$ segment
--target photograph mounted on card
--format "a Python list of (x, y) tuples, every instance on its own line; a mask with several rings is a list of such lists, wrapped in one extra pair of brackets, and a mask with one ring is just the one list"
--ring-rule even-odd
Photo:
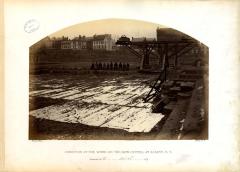
[[(123, 19), (103, 19), (77, 24), (66, 28), (49, 35), (35, 43), (29, 49), (29, 140), (36, 140), (60, 139), (67, 140), (204, 140), (208, 139), (208, 56), (209, 48), (201, 42), (185, 33), (163, 25), (144, 21)], [(39, 27), (35, 20), (27, 22), (25, 30), (29, 32)]]

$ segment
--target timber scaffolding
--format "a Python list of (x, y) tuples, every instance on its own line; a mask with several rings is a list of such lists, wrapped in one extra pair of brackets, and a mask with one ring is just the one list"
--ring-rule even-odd
[(160, 94), (161, 89), (162, 85), (167, 79), (167, 71), (169, 68), (169, 60), (170, 58), (174, 58), (174, 69), (176, 69), (178, 65), (178, 58), (182, 56), (190, 51), (196, 47), (201, 49), (203, 44), (196, 40), (192, 38), (184, 38), (176, 40), (168, 40), (170, 41), (164, 40), (158, 41), (155, 39), (151, 39), (143, 38), (142, 40), (136, 41), (130, 41), (129, 37), (123, 36), (118, 39), (116, 43), (116, 44), (121, 46), (125, 46), (127, 49), (138, 57), (141, 58), (141, 63), (140, 70), (143, 71), (150, 69), (149, 61), (150, 57), (150, 55), (152, 55), (159, 58), (159, 64), (163, 64), (162, 65), (159, 76), (155, 81), (154, 84), (150, 85), (150, 89), (151, 88), (149, 92), (145, 98), (143, 98), (144, 102), (148, 102), (149, 101), (155, 97)]

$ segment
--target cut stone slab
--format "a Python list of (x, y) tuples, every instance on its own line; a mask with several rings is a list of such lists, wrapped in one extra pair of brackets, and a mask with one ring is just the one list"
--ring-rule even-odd
[(180, 85), (182, 91), (189, 91), (193, 90), (195, 83), (193, 82), (181, 82)]
[(172, 87), (171, 86), (170, 91), (172, 91), (176, 92), (181, 91), (181, 87)]
[(183, 131), (185, 132), (194, 131), (198, 131), (200, 128), (199, 124), (201, 121), (204, 115), (204, 111), (203, 94), (203, 89), (199, 89), (197, 88), (201, 88), (202, 83), (199, 79), (197, 82), (191, 98), (190, 103), (186, 116), (186, 118), (183, 125)]
[(163, 97), (162, 99), (152, 105), (152, 112), (154, 113), (158, 113), (162, 112), (163, 109), (165, 105), (169, 103), (170, 101), (168, 97)]
[(185, 114), (186, 108), (188, 104), (189, 100), (180, 100), (175, 104), (175, 108), (173, 110), (169, 115), (169, 116), (163, 126), (160, 132), (157, 136), (157, 140), (158, 138), (165, 139), (170, 139), (169, 136), (176, 137), (178, 137), (177, 136), (176, 132), (180, 129), (182, 124), (181, 123), (185, 117)]
[(178, 92), (177, 97), (181, 99), (182, 98), (190, 98), (191, 97), (191, 93), (179, 93)]
[(168, 114), (173, 111), (173, 110), (176, 106), (176, 102), (175, 101), (171, 101), (171, 102), (164, 106), (163, 108), (163, 112), (164, 114)]
[(163, 87), (166, 88), (172, 87), (174, 83), (174, 81), (167, 81), (163, 83)]

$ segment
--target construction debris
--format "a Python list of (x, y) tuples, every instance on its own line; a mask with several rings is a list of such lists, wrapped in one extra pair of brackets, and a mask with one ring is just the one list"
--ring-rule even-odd
[[(78, 78), (80, 77), (65, 78), (62, 76), (59, 80), (55, 77), (55, 82), (51, 85), (48, 83), (53, 79), (49, 76), (44, 76), (47, 78), (41, 78), (41, 84), (39, 80), (34, 81), (39, 85), (40, 84), (43, 89), (36, 91), (37, 90), (30, 91), (30, 100), (34, 101), (36, 96), (38, 100), (48, 100), (46, 103), (50, 102), (52, 104), (37, 106), (40, 108), (30, 111), (30, 115), (39, 118), (48, 119), (56, 121), (71, 123), (79, 123), (91, 126), (105, 127), (125, 130), (129, 132), (149, 132), (164, 116), (160, 113), (151, 113), (151, 102), (143, 103), (142, 98), (149, 88), (148, 85), (144, 84), (149, 78), (141, 75), (132, 80), (131, 76), (117, 77), (110, 77), (104, 81), (100, 78), (94, 78), (90, 79), (93, 76), (86, 77), (83, 79)], [(54, 88), (55, 84), (62, 88)], [(63, 82), (64, 86), (59, 83), (56, 82)], [(87, 83), (84, 79), (88, 79)]]

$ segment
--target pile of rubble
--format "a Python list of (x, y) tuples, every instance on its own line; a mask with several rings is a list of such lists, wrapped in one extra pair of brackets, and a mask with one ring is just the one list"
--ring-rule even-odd
[(161, 127), (161, 131), (157, 137), (164, 139), (181, 139), (186, 133), (193, 132), (199, 132), (201, 129), (201, 124), (204, 120), (204, 115), (205, 111), (204, 107), (203, 88), (203, 84), (201, 80), (198, 80), (194, 82), (184, 81), (170, 81), (170, 80), (163, 83), (161, 91), (161, 95), (159, 95), (153, 100), (152, 111), (154, 113), (162, 113), (165, 117), (163, 125)]
[(165, 81), (167, 82), (163, 83), (161, 90), (161, 95), (157, 96), (154, 100), (153, 102), (152, 110), (154, 113), (158, 113), (160, 112), (164, 114), (168, 114), (172, 111), (175, 106), (177, 101), (180, 100), (184, 99), (188, 99), (190, 98), (192, 94), (192, 90), (194, 89), (195, 83), (195, 82), (174, 81), (173, 81)]

